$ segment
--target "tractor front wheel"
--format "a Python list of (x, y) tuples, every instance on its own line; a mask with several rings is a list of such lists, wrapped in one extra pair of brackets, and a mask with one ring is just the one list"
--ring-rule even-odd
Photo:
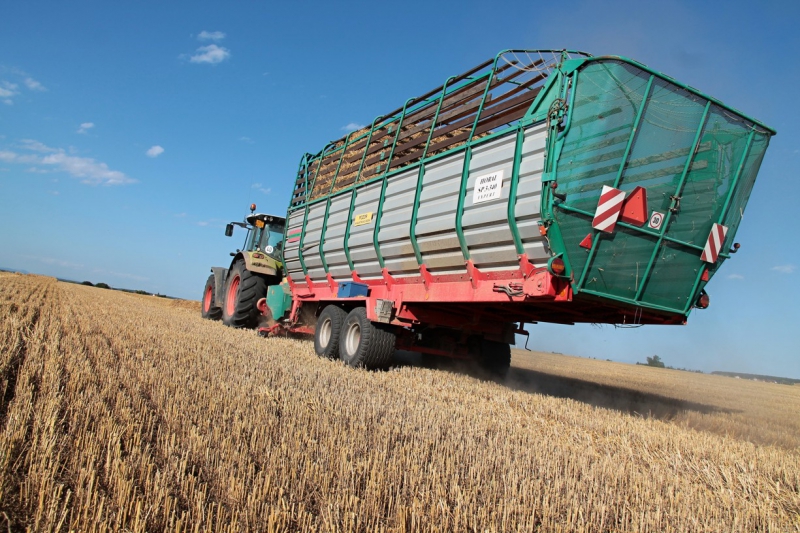
[(201, 314), (202, 318), (212, 320), (220, 320), (222, 317), (222, 309), (216, 304), (215, 297), (216, 288), (215, 283), (215, 277), (213, 274), (209, 276), (204, 289), (201, 310)]
[(266, 297), (267, 291), (267, 281), (262, 277), (247, 270), (243, 261), (237, 261), (230, 270), (227, 277), (225, 295), (225, 301), (222, 307), (222, 317), (223, 323), (229, 326), (239, 328), (254, 328), (258, 323), (259, 312), (257, 308), (257, 303), (259, 299)]

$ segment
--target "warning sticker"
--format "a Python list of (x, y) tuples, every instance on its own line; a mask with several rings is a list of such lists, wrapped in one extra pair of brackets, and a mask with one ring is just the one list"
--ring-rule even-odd
[(353, 223), (354, 226), (358, 226), (367, 224), (371, 222), (373, 214), (373, 212), (368, 212), (363, 214), (355, 215)]
[(501, 193), (503, 177), (503, 170), (499, 170), (489, 174), (483, 175), (476, 178), (473, 193), (473, 204), (481, 203), (502, 197)]
[(658, 230), (661, 226), (665, 217), (664, 213), (656, 212), (658, 211), (653, 211), (649, 220), (649, 224), (648, 224), (650, 228)]

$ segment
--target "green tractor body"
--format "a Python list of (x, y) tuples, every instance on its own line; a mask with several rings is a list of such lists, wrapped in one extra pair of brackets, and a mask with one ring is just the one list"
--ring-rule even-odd
[(286, 307), (280, 286), (284, 276), (282, 251), (285, 223), (284, 217), (255, 213), (255, 203), (251, 207), (251, 214), (247, 216), (243, 222), (231, 222), (226, 226), (225, 235), (232, 237), (235, 225), (247, 230), (243, 248), (231, 253), (232, 259), (229, 268), (213, 267), (204, 289), (201, 312), (203, 317), (213, 320), (222, 320), (227, 325), (234, 327), (251, 328), (256, 327), (262, 314), (257, 308), (258, 301), (267, 297), (270, 288), (275, 288), (274, 295), (269, 300), (273, 302), (274, 312), (272, 316), (281, 317)]

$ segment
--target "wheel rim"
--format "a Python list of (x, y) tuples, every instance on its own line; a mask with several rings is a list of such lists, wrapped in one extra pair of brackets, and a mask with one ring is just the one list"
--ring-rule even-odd
[(212, 297), (212, 289), (209, 285), (206, 289), (204, 296), (203, 303), (203, 309), (206, 313), (210, 310), (210, 306)]
[(331, 319), (326, 317), (318, 327), (319, 329), (319, 341), (320, 345), (323, 349), (327, 348), (331, 338), (332, 334), (332, 324)]
[(236, 301), (238, 294), (238, 290), (240, 282), (240, 278), (237, 274), (231, 281), (228, 292), (226, 300), (226, 311), (228, 316), (232, 316), (235, 312), (236, 306)]
[(355, 354), (360, 344), (361, 336), (361, 330), (359, 322), (355, 322), (350, 324), (347, 330), (345, 338), (345, 346), (348, 354), (351, 355)]

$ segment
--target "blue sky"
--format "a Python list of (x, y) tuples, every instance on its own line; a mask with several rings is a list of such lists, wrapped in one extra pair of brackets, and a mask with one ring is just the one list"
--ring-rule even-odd
[(800, 2), (665, 2), (656, 4), (624, 1), (555, 3), (521, 2), (241, 2), (4, 2), (0, 31), (0, 266), (198, 299), (210, 265), (227, 265), (228, 252), (241, 245), (242, 233), (230, 240), (222, 236), (225, 222), (240, 219), (252, 201), (263, 211), (284, 214), (293, 177), (302, 153), (318, 151), (327, 142), (426, 91), (505, 48), (570, 48), (631, 57), (712, 95), (779, 130), (767, 153), (737, 239), (743, 247), (710, 284), (711, 308), (693, 313), (687, 326), (619, 330), (612, 327), (533, 325), (530, 348), (631, 362), (656, 353), (672, 366), (767, 373), (800, 377), (799, 250), (795, 244), (800, 142), (797, 92)]

